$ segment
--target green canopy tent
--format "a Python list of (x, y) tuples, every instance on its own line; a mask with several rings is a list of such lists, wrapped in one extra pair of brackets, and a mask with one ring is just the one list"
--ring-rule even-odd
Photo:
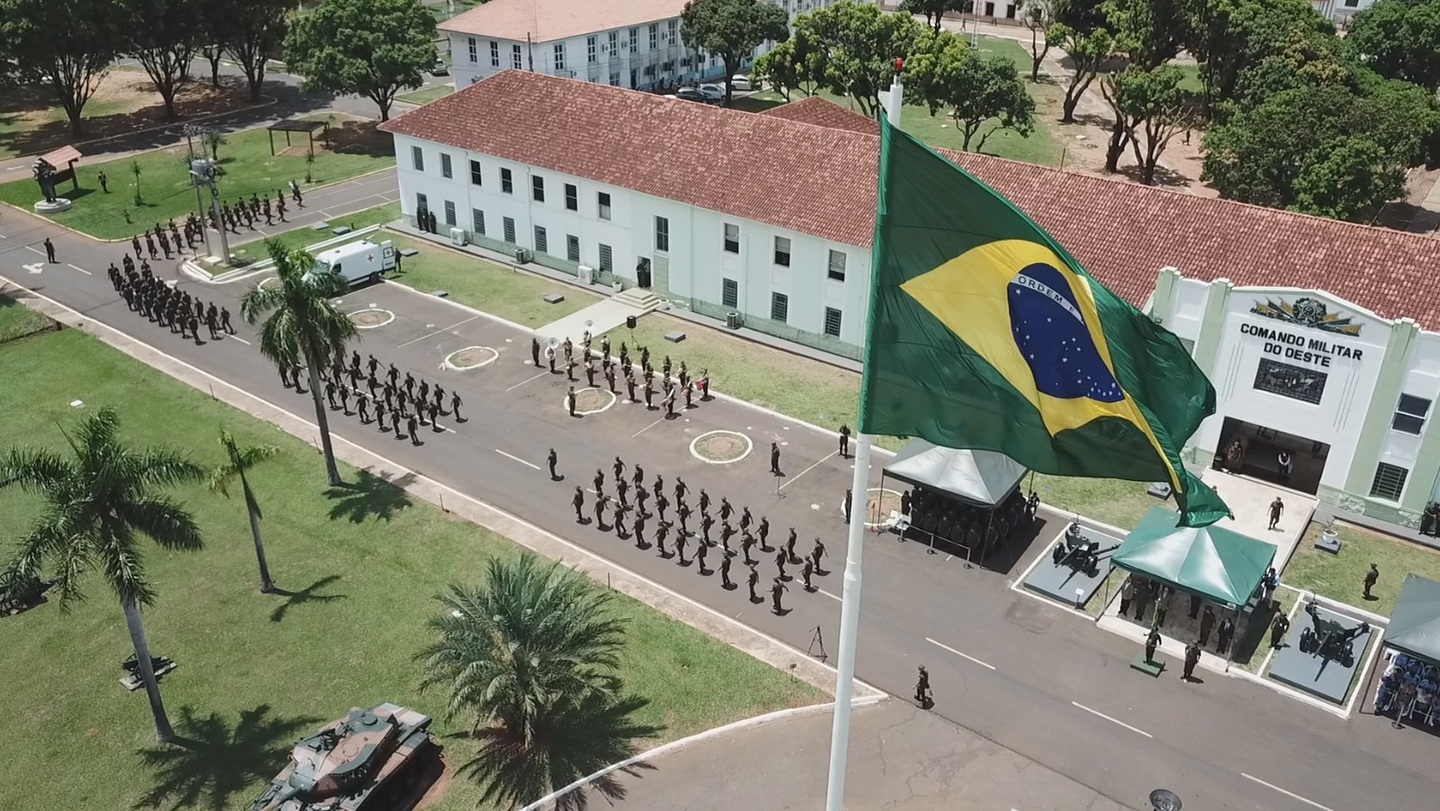
[(1392, 612), (1385, 636), (1385, 644), (1389, 647), (1420, 659), (1440, 665), (1440, 583), (1412, 573), (1407, 576)]
[(1214, 525), (1196, 528), (1177, 526), (1177, 513), (1155, 506), (1128, 535), (1112, 557), (1112, 562), (1118, 567), (1167, 584), (1237, 610), (1246, 604), (1275, 558), (1275, 546)]

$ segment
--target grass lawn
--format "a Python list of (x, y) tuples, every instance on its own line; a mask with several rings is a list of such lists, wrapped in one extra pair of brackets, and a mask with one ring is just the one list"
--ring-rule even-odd
[[(345, 468), (346, 487), (326, 490), (321, 463), (310, 447), (112, 350), (80, 331), (65, 330), (0, 347), (6, 382), (0, 401), (9, 418), (7, 437), (57, 448), (64, 442), (55, 422), (70, 424), (72, 399), (120, 408), (126, 436), (142, 445), (164, 441), (189, 449), (202, 464), (219, 462), (216, 429), (227, 424), (243, 444), (276, 443), (286, 452), (256, 471), (252, 480), (265, 512), (269, 560), (278, 584), (289, 596), (261, 596), (256, 590), (255, 564), (242, 504), (193, 487), (178, 492), (204, 528), (207, 548), (191, 555), (143, 549), (159, 602), (144, 615), (153, 650), (181, 664), (161, 685), (172, 719), (191, 745), (157, 750), (143, 692), (127, 693), (118, 686), (119, 664), (130, 652), (121, 612), (99, 581), (90, 580), (89, 599), (64, 615), (53, 602), (0, 622), (5, 643), (0, 649), (0, 714), (8, 720), (0, 751), (9, 778), (0, 782), (0, 808), (17, 811), (148, 807), (242, 809), (284, 764), (289, 747), (300, 735), (354, 707), (389, 700), (435, 713), (443, 696), (417, 693), (418, 673), (410, 659), (427, 636), (422, 623), (437, 610), (431, 597), (448, 582), (478, 580), (489, 557), (516, 555), (517, 546), (411, 498), (386, 483)], [(667, 724), (666, 741), (752, 714), (823, 700), (819, 691), (622, 596), (616, 609), (630, 621), (623, 671), (632, 690), (653, 700), (643, 720)], [(7, 491), (0, 495), (0, 538), (13, 539), (26, 529), (38, 506), (31, 498)], [(437, 809), (474, 809), (479, 791), (457, 779)], [(461, 724), (437, 723), (452, 764), (467, 760), (472, 745), (455, 737)], [(84, 376), (54, 374), (55, 369), (85, 369)]]
[[(1313, 543), (1323, 530), (1322, 524), (1312, 523), (1302, 537), (1291, 560), (1282, 573), (1282, 579), (1286, 584), (1388, 617), (1408, 573), (1414, 573), (1432, 579), (1440, 579), (1440, 553), (1418, 544), (1374, 532), (1338, 521), (1335, 526), (1343, 547), (1337, 555), (1316, 548)], [(1372, 591), (1373, 601), (1363, 598), (1363, 579), (1371, 563), (1379, 564), (1380, 578)]]
[[(570, 286), (494, 264), (475, 257), (437, 247), (425, 241), (389, 234), (398, 249), (414, 248), (420, 253), (403, 259), (401, 273), (390, 276), (393, 280), (425, 293), (443, 289), (456, 301), (529, 327), (538, 327), (576, 312), (596, 302), (598, 298)], [(542, 297), (551, 293), (564, 294), (565, 300), (556, 304), (547, 304)]]
[(298, 228), (274, 235), (268, 239), (252, 239), (237, 246), (231, 242), (231, 252), (240, 258), (256, 261), (268, 258), (265, 242), (274, 240), (289, 248), (303, 248), (333, 238), (330, 228), (342, 225), (348, 226), (353, 230), (389, 222), (400, 217), (400, 204), (395, 202), (334, 218), (326, 229), (318, 231), (309, 226)]
[(23, 306), (8, 297), (0, 296), (0, 345), (43, 331), (54, 329), (54, 323), (46, 317)]
[[(1033, 486), (1043, 502), (1061, 511), (1074, 513), (1127, 530), (1133, 527), (1154, 506), (1173, 508), (1173, 502), (1160, 500), (1145, 493), (1147, 483), (1107, 479), (1092, 479), (1050, 476), (1036, 473)], [(1024, 486), (1030, 487), (1028, 477)]]
[[(153, 223), (182, 218), (196, 209), (195, 193), (189, 179), (186, 146), (148, 152), (137, 159), (121, 159), (81, 167), (80, 192), (60, 191), (75, 201), (74, 209), (53, 216), (56, 222), (102, 239), (125, 239)], [(278, 156), (270, 156), (269, 133), (263, 128), (230, 134), (218, 150), (224, 174), (218, 182), (223, 199), (232, 200), (255, 193), (272, 196), (292, 179), (302, 181), (308, 172), (303, 138), (292, 138), (293, 148), (285, 151), (283, 134), (276, 133)], [(358, 122), (333, 123), (330, 132), (332, 149), (318, 149), (310, 173), (314, 185), (328, 184), (394, 165), (393, 145), (388, 136), (377, 138), (371, 125)], [(0, 201), (28, 210), (39, 197), (37, 185), (29, 177), (0, 185)], [(101, 170), (109, 176), (110, 194), (101, 193), (96, 177)], [(139, 187), (142, 204), (135, 206), (136, 179), (131, 166), (137, 162), (140, 168)]]
[(398, 101), (419, 105), (426, 104), (454, 93), (455, 89), (453, 85), (439, 85), (400, 95), (396, 97)]

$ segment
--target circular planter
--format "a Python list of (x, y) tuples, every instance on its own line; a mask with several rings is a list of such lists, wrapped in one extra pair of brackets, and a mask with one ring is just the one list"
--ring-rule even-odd
[(396, 316), (392, 311), (375, 308), (366, 308), (349, 313), (349, 317), (358, 329), (372, 329), (382, 327), (394, 321)]
[(444, 364), (447, 368), (459, 371), (481, 368), (495, 362), (498, 358), (498, 351), (492, 348), (480, 346), (472, 346), (450, 353), (444, 360)]
[(708, 464), (730, 464), (738, 462), (747, 457), (753, 449), (753, 442), (743, 433), (725, 430), (716, 430), (698, 436), (690, 445), (690, 452), (696, 458)]

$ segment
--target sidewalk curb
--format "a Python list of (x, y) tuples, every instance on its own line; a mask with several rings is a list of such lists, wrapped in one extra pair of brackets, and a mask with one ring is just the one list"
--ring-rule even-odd
[[(651, 581), (589, 550), (500, 509), (392, 461), (337, 434), (332, 434), (337, 458), (402, 488), (408, 493), (489, 530), (548, 559), (563, 562), (591, 578), (709, 636), (746, 653), (833, 696), (836, 670), (794, 647), (655, 581)], [(168, 354), (105, 323), (86, 316), (1, 274), (0, 281), (11, 285), (15, 300), (68, 326), (78, 328), (115, 349), (167, 375), (314, 445), (316, 426), (288, 410)], [(857, 696), (881, 698), (888, 694), (856, 678), (855, 683)], [(448, 494), (453, 501), (447, 506), (443, 497)]]
[[(833, 712), (836, 702), (786, 709), (744, 719), (704, 731), (691, 736), (656, 747), (601, 769), (523, 807), (519, 811), (537, 811), (545, 805), (574, 790), (613, 772), (625, 769), (639, 763), (682, 751), (731, 733), (745, 731), (780, 722)], [(886, 700), (889, 696), (869, 696), (852, 700), (851, 710), (874, 705)]]

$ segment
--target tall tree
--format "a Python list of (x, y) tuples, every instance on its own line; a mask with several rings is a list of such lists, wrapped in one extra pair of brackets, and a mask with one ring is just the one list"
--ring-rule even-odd
[(1144, 183), (1153, 185), (1159, 159), (1172, 138), (1192, 125), (1185, 95), (1181, 88), (1184, 76), (1177, 66), (1163, 65), (1149, 71), (1133, 67), (1108, 75), (1101, 80), (1101, 91), (1114, 112), (1124, 135), (1118, 142), (1113, 136), (1107, 153), (1106, 171), (1117, 172), (1120, 153), (1127, 143), (1131, 146)]
[(841, 0), (827, 7), (798, 15), (795, 21), (796, 38), (804, 37), (814, 46), (803, 66), (804, 78), (839, 96), (848, 96), (865, 115), (875, 117), (881, 108), (880, 93), (888, 88), (894, 76), (896, 58), (907, 58), (923, 27), (912, 16), (886, 13), (873, 4)]
[(198, 6), (199, 24), (201, 28), (199, 54), (208, 63), (210, 70), (210, 80), (213, 88), (220, 88), (220, 67), (224, 56), (229, 48), (232, 35), (230, 20), (234, 6), (241, 4), (241, 0), (207, 0)]
[[(477, 758), (462, 769), (487, 785), (481, 803), (498, 803), (513, 807), (527, 804), (633, 752), (633, 739), (656, 735), (660, 728), (639, 724), (630, 717), (647, 702), (624, 695), (623, 683), (617, 673), (625, 626), (612, 612), (613, 594), (597, 588), (580, 573), (525, 553), (513, 560), (489, 559), (483, 587), (452, 585), (440, 598), (444, 610), (428, 623), (439, 638), (416, 654), (426, 670), (421, 689), (442, 688), (447, 692), (446, 715), (469, 718), (481, 745)], [(560, 807), (584, 807), (583, 796), (566, 796)], [(597, 787), (610, 794), (619, 786), (609, 781)]]
[(435, 17), (420, 0), (328, 0), (312, 12), (295, 20), (285, 40), (286, 61), (303, 76), (304, 89), (366, 96), (377, 104), (382, 122), (387, 120), (395, 97), (401, 90), (422, 87), (425, 72), (435, 63)]
[(1124, 54), (1128, 63), (1143, 70), (1151, 70), (1175, 58), (1187, 42), (1193, 39), (1187, 12), (1193, 0), (1106, 0), (1103, 7), (1107, 22), (1107, 28), (1113, 32), (1116, 50)]
[(241, 447), (227, 428), (221, 428), (218, 440), (225, 453), (226, 461), (211, 471), (208, 482), (210, 489), (228, 497), (230, 481), (238, 478), (245, 503), (259, 571), (261, 593), (272, 593), (276, 590), (268, 568), (260, 526), (262, 513), (249, 482), (248, 474), (256, 465), (279, 454), (280, 447), (272, 444)]
[(22, 82), (40, 85), (50, 91), (66, 112), (72, 135), (83, 134), (83, 110), (105, 76), (119, 49), (116, 31), (123, 30), (124, 24), (113, 0), (0, 0), (0, 38), (6, 42), (7, 57), (14, 60), (17, 74)]
[(328, 414), (321, 390), (320, 371), (330, 369), (335, 359), (343, 356), (346, 342), (358, 335), (356, 325), (330, 300), (347, 292), (348, 284), (338, 273), (317, 266), (312, 256), (301, 249), (292, 249), (272, 240), (265, 245), (274, 264), (279, 284), (271, 286), (256, 285), (243, 295), (240, 306), (241, 315), (252, 326), (263, 319), (259, 334), (260, 353), (281, 369), (306, 367), (322, 445), (328, 482), (332, 487), (341, 484), (328, 425)]
[(1207, 110), (1214, 111), (1221, 101), (1231, 99), (1244, 70), (1280, 53), (1297, 41), (1316, 37), (1334, 38), (1334, 26), (1306, 0), (1195, 0), (1190, 7), (1191, 42), (1186, 49), (1200, 61)]
[(282, 47), (289, 28), (289, 15), (291, 8), (290, 0), (224, 0), (232, 12), (226, 17), (229, 30), (228, 51), (240, 67), (246, 78), (250, 99), (255, 102), (260, 100), (268, 59)]
[(756, 59), (751, 72), (752, 86), (758, 88), (763, 84), (768, 84), (789, 102), (792, 93), (798, 92), (806, 96), (814, 95), (818, 88), (816, 80), (807, 66), (813, 54), (813, 44), (808, 38), (808, 33), (798, 29), (795, 35)]
[(1032, 60), (1030, 79), (1031, 83), (1038, 83), (1041, 67), (1052, 46), (1046, 32), (1051, 25), (1056, 22), (1059, 12), (1063, 10), (1067, 0), (1024, 0), (1019, 12), (1021, 21), (1031, 33), (1030, 51)]
[(1348, 30), (1344, 41), (1356, 59), (1382, 76), (1408, 81), (1434, 91), (1440, 88), (1440, 0), (1381, 0), (1369, 8), (1357, 14)]
[(83, 598), (82, 579), (98, 570), (121, 605), (153, 716), (157, 737), (162, 743), (175, 740), (155, 678), (140, 609), (153, 606), (158, 596), (144, 569), (140, 540), (147, 537), (166, 550), (196, 551), (203, 547), (201, 532), (189, 512), (161, 491), (202, 478), (203, 470), (177, 451), (166, 448), (133, 449), (120, 438), (120, 421), (115, 411), (108, 407), (83, 418), (66, 435), (70, 455), (43, 449), (11, 449), (0, 461), (0, 487), (17, 487), (40, 498), (44, 505), (38, 518), (19, 543), (19, 551), (9, 570), (31, 578), (49, 569), (63, 609)]
[(1066, 52), (1070, 60), (1070, 74), (1066, 81), (1064, 98), (1062, 104), (1062, 123), (1075, 123), (1074, 112), (1082, 96), (1096, 78), (1099, 72), (1114, 54), (1114, 39), (1106, 29), (1098, 28), (1088, 34), (1064, 23), (1056, 23), (1050, 27), (1046, 35), (1049, 41)]
[(688, 47), (721, 58), (725, 66), (725, 105), (730, 104), (733, 93), (732, 79), (745, 59), (753, 55), (756, 48), (767, 41), (782, 42), (789, 38), (788, 13), (780, 7), (761, 0), (688, 0), (681, 14), (681, 38)]
[(962, 14), (972, 12), (974, 4), (972, 0), (901, 0), (899, 10), (904, 13), (924, 16), (927, 24), (937, 35), (942, 29), (943, 16), (948, 13)]
[(905, 65), (907, 102), (927, 106), (932, 116), (942, 109), (947, 109), (962, 137), (962, 149), (980, 151), (989, 137), (999, 130), (1010, 129), (1025, 137), (1032, 131), (1035, 105), (1012, 59), (1000, 55), (986, 56), (970, 48), (964, 40), (944, 30), (937, 35), (927, 31)]
[(167, 118), (172, 120), (178, 117), (175, 101), (178, 92), (191, 81), (190, 67), (205, 38), (204, 26), (200, 11), (201, 4), (188, 0), (121, 0), (128, 18), (122, 29), (126, 33), (125, 53), (140, 63), (162, 98)]

